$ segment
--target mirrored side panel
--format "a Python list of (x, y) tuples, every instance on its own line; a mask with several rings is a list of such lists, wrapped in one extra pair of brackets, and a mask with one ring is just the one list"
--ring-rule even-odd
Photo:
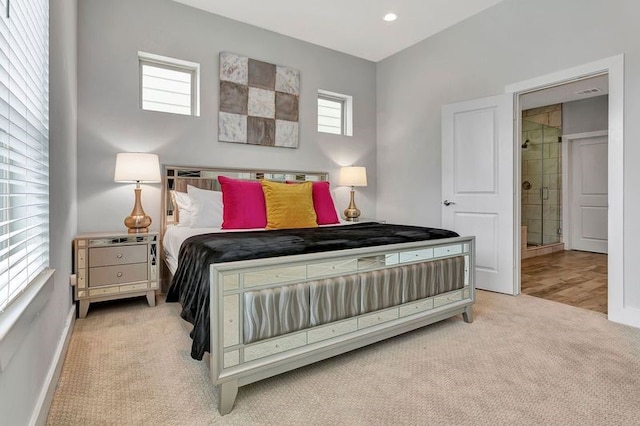
[(224, 332), (224, 338), (223, 347), (229, 347), (240, 343), (240, 326), (239, 303), (239, 295), (230, 295), (224, 297), (224, 324), (223, 328)]

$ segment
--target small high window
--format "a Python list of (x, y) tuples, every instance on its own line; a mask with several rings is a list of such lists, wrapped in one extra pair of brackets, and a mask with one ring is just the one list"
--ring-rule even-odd
[(147, 53), (139, 52), (140, 94), (140, 105), (143, 110), (156, 111), (195, 116), (199, 116), (199, 64), (162, 56)]
[(318, 131), (321, 132), (348, 136), (352, 136), (352, 97), (347, 95), (322, 90), (318, 90)]

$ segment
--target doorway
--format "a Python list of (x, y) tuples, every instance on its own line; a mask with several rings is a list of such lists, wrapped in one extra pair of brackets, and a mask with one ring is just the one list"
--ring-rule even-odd
[[(607, 264), (608, 200), (607, 134), (608, 124), (608, 75), (600, 75), (540, 90), (533, 93), (520, 95), (521, 117), (520, 163), (521, 167), (521, 256), (520, 273), (522, 293), (607, 314), (608, 274)], [(544, 106), (550, 100), (557, 103)]]
[[(624, 212), (625, 208), (624, 115), (624, 55), (618, 55), (504, 86), (504, 94), (446, 105), (442, 109), (442, 192), (443, 200), (442, 225), (468, 235), (477, 235), (476, 287), (514, 295), (521, 293), (520, 271), (521, 259), (520, 207), (521, 187), (516, 184), (520, 178), (519, 150), (515, 148), (514, 139), (520, 139), (521, 119), (515, 111), (520, 111), (519, 99), (521, 95), (599, 75), (607, 75), (609, 85), (608, 112), (608, 243), (607, 272), (608, 276), (608, 319), (620, 323), (640, 327), (640, 310), (633, 307), (630, 299), (635, 293), (629, 290), (632, 281), (625, 282)], [(470, 196), (485, 194), (487, 202), (479, 206)], [(468, 147), (474, 148), (474, 141), (485, 142), (484, 146), (467, 151)], [(484, 282), (480, 280), (482, 274), (487, 278)], [(461, 187), (454, 182), (465, 183)]]

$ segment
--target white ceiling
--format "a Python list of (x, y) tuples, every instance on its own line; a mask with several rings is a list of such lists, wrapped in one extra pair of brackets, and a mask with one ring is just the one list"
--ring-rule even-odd
[[(376, 62), (396, 53), (504, 0), (284, 0), (173, 0), (180, 3), (305, 41)], [(605, 76), (587, 79), (523, 95), (521, 99), (522, 108), (527, 109), (608, 94), (608, 81)], [(399, 18), (393, 22), (385, 22), (382, 18), (387, 12), (395, 12)], [(583, 94), (575, 93), (597, 87), (598, 92)]]
[[(181, 3), (298, 39), (376, 62), (396, 53), (498, 3), (503, 0), (297, 0), (173, 0)], [(398, 14), (398, 19), (393, 22), (386, 22), (381, 19), (388, 11)]]

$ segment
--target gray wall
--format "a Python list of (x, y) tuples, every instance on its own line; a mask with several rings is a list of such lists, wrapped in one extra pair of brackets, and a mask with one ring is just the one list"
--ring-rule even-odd
[[(330, 171), (333, 186), (340, 165), (362, 165), (368, 168), (369, 187), (358, 189), (357, 202), (364, 216), (375, 215), (376, 173), (376, 127), (375, 64), (166, 0), (84, 0), (79, 3), (78, 86), (78, 231), (123, 230), (122, 222), (133, 206), (133, 185), (114, 184), (113, 177), (116, 153), (123, 151), (153, 152), (159, 154), (161, 162), (174, 165), (188, 165)], [(301, 80), (300, 113), (300, 148), (290, 149), (217, 142), (218, 82), (218, 56), (220, 51), (227, 51), (300, 70)], [(201, 67), (201, 114), (199, 118), (139, 110), (138, 105), (138, 50), (200, 63)], [(318, 88), (354, 96), (354, 136), (350, 138), (317, 133), (316, 101)], [(142, 195), (144, 208), (154, 221), (152, 228), (159, 229), (160, 185), (144, 185)], [(338, 206), (342, 211), (348, 204), (348, 188), (338, 188)]]
[[(55, 270), (53, 292), (41, 313), (32, 323), (20, 347), (13, 357), (6, 370), (0, 374), (0, 422), (4, 425), (26, 425), (38, 415), (45, 416), (48, 408), (45, 395), (57, 361), (56, 356), (64, 337), (63, 331), (72, 306), (69, 279), (71, 268), (71, 241), (76, 231), (76, 212), (77, 208), (76, 185), (76, 44), (77, 0), (57, 0), (50, 3), (50, 218), (50, 264)], [(45, 411), (37, 413), (42, 405)]]
[(640, 2), (626, 0), (598, 1), (566, 0), (505, 0), (482, 13), (409, 48), (377, 64), (378, 128), (378, 215), (387, 219), (429, 225), (441, 224), (440, 107), (445, 104), (503, 93), (507, 85), (623, 53), (625, 57), (625, 120), (624, 174), (625, 184), (624, 207), (625, 253), (624, 266), (626, 306), (640, 308), (640, 287), (636, 278), (640, 275), (640, 265), (636, 259), (637, 248), (634, 243), (640, 236), (640, 200), (633, 188), (640, 186), (640, 144), (634, 143), (640, 136), (640, 121), (632, 118), (640, 116), (640, 51), (638, 17), (640, 13)]
[(588, 132), (608, 130), (608, 95), (603, 95), (582, 100), (564, 103), (562, 106), (562, 131), (564, 135)]

